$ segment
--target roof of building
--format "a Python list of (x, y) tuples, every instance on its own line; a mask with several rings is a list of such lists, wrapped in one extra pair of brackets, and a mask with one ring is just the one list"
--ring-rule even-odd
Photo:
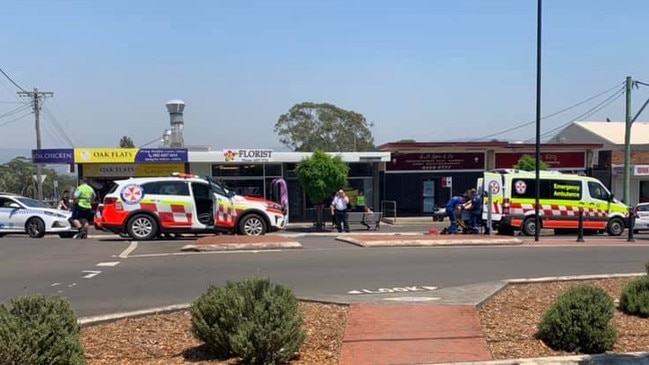
[[(625, 145), (625, 123), (621, 122), (579, 121), (572, 123), (596, 135), (605, 140), (610, 141), (611, 144), (620, 145)], [(639, 144), (649, 144), (649, 122), (637, 122), (637, 121), (632, 124), (631, 131), (631, 137), (630, 144), (634, 145)]]
[[(458, 149), (464, 151), (477, 151), (494, 150), (499, 152), (503, 152), (523, 150), (531, 150), (535, 149), (535, 143), (521, 143), (502, 141), (491, 141), (489, 142), (395, 142), (383, 144), (377, 148), (381, 151), (400, 152), (408, 152), (429, 151), (436, 150), (445, 151), (453, 149)], [(584, 143), (561, 143), (552, 142), (540, 144), (545, 149), (560, 149), (564, 150), (573, 149), (579, 150), (590, 149), (597, 149), (602, 148), (602, 144)]]

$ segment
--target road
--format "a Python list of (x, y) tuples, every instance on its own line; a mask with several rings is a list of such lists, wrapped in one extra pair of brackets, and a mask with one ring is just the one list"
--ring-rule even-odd
[(290, 287), (302, 298), (348, 302), (368, 300), (381, 288), (437, 288), (441, 290), (513, 278), (637, 272), (643, 271), (649, 249), (649, 236), (642, 235), (634, 246), (612, 242), (610, 246), (593, 247), (572, 245), (565, 247), (540, 246), (530, 242), (522, 246), (502, 247), (369, 248), (362, 248), (322, 236), (297, 238), (305, 248), (280, 251), (199, 253), (181, 253), (180, 248), (189, 241), (159, 241), (134, 243), (109, 236), (85, 240), (67, 240), (56, 238), (30, 239), (26, 237), (8, 236), (0, 239), (0, 301), (4, 302), (13, 296), (30, 293), (39, 293), (67, 296), (80, 317), (191, 302), (211, 284), (220, 285), (229, 280), (238, 280), (252, 276), (265, 276)]

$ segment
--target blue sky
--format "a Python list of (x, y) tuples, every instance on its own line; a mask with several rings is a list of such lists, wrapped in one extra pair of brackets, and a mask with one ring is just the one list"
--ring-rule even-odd
[[(56, 96), (46, 102), (43, 117), (43, 147), (71, 147), (59, 130), (64, 130), (75, 146), (116, 146), (121, 135), (130, 135), (138, 146), (157, 138), (170, 123), (163, 103), (170, 99), (185, 99), (185, 140), (187, 144), (210, 145), (215, 148), (281, 148), (273, 129), (278, 116), (301, 101), (327, 102), (362, 113), (371, 122), (378, 144), (408, 138), (420, 141), (441, 141), (478, 138), (534, 120), (535, 84), (536, 0), (346, 0), (261, 0), (165, 1), (141, 0), (123, 1), (4, 0), (0, 22), (0, 65), (20, 86), (53, 91)], [(642, 14), (649, 14), (649, 2), (642, 0), (544, 0), (543, 45), (543, 115), (547, 115), (621, 83), (627, 75), (649, 83), (649, 50), (645, 41), (646, 28)], [(32, 148), (35, 144), (32, 117), (3, 125), (11, 118), (0, 118), (0, 148)], [(543, 132), (562, 126), (613, 94), (615, 90), (590, 103), (543, 122)], [(17, 107), (16, 88), (0, 76), (0, 115)], [(588, 118), (622, 120), (624, 112), (623, 96)], [(495, 137), (510, 140), (534, 139), (534, 125)], [(635, 111), (649, 95), (649, 87), (635, 91)]]

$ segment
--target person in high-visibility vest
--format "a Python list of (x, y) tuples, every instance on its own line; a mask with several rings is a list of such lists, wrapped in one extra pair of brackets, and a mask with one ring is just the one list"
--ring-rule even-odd
[(363, 191), (360, 191), (358, 196), (356, 198), (356, 210), (359, 212), (365, 212), (366, 206), (366, 198), (364, 195)]
[(80, 184), (75, 191), (73, 195), (73, 200), (74, 204), (72, 212), (71, 222), (80, 232), (73, 237), (83, 239), (87, 238), (87, 233), (90, 222), (94, 219), (94, 215), (92, 211), (92, 202), (94, 201), (96, 194), (93, 188), (84, 179), (80, 179)]

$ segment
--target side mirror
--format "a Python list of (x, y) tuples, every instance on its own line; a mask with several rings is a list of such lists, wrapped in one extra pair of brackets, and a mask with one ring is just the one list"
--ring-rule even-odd
[(609, 198), (608, 200), (612, 202), (613, 201), (615, 201), (615, 197), (613, 193), (610, 193)]
[(230, 190), (228, 192), (228, 196), (229, 198), (233, 198), (236, 194), (234, 191)]
[(18, 203), (13, 202), (9, 204), (9, 208), (18, 209), (22, 208), (21, 207)]

